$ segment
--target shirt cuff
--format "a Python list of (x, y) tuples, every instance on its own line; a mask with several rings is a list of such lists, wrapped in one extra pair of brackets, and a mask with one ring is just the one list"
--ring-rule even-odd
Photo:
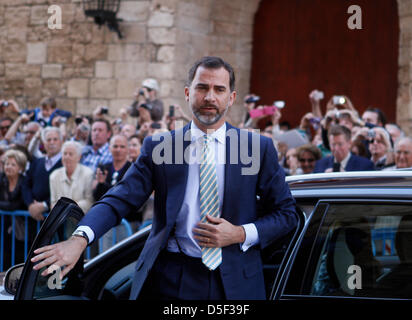
[(80, 226), (74, 231), (82, 231), (86, 233), (89, 239), (89, 243), (88, 243), (89, 245), (92, 241), (93, 243), (94, 237), (94, 233), (92, 229), (90, 227), (86, 226)]
[(245, 235), (245, 240), (243, 244), (240, 244), (240, 247), (243, 252), (247, 251), (250, 247), (254, 245), (259, 243), (259, 238), (256, 226), (252, 223), (242, 225), (243, 229), (244, 227)]

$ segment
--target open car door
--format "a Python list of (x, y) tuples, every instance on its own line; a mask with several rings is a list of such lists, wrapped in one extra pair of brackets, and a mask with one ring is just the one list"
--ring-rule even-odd
[(44, 246), (67, 240), (71, 235), (84, 215), (83, 211), (73, 200), (62, 197), (56, 204), (43, 223), (35, 239), (27, 257), (19, 282), (17, 291), (15, 296), (15, 300), (49, 299), (58, 298), (63, 299), (69, 295), (72, 299), (80, 296), (82, 288), (80, 277), (83, 270), (83, 263), (84, 259), (83, 254), (75, 266), (61, 282), (59, 279), (59, 274), (60, 270), (56, 270), (53, 274), (44, 277), (40, 274), (46, 269), (37, 270), (33, 270), (34, 263), (30, 262), (34, 255), (34, 250)]

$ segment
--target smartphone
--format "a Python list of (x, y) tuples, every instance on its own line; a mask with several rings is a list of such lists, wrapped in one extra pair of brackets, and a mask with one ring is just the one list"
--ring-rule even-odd
[(169, 108), (169, 116), (170, 118), (174, 117), (175, 112), (175, 108), (174, 105), (170, 105)]
[(333, 104), (337, 105), (341, 105), (345, 104), (346, 100), (343, 96), (339, 96), (335, 95), (334, 97), (333, 95)]
[(264, 115), (264, 109), (253, 109), (249, 111), (250, 116), (251, 118), (255, 118), (260, 117)]
[(280, 101), (274, 101), (273, 105), (279, 109), (281, 109), (285, 107), (285, 101), (284, 101), (278, 100)]

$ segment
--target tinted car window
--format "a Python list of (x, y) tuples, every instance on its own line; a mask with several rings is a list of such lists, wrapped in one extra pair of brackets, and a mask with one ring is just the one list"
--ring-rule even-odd
[(306, 256), (306, 263), (300, 268), (300, 275), (296, 274), (299, 269), (294, 267), (292, 271), (286, 291), (289, 294), (299, 294), (317, 296), (332, 296), (411, 298), (412, 294), (412, 287), (409, 280), (412, 276), (412, 209), (410, 205), (378, 203), (374, 204), (358, 203), (332, 203), (323, 208), (305, 237), (299, 257), (302, 261)]

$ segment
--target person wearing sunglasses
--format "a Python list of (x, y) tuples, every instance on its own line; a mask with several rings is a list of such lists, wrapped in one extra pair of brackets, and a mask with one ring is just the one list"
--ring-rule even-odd
[(320, 159), (321, 157), (321, 152), (316, 146), (309, 144), (308, 144), (300, 146), (297, 150), (297, 154), (298, 162), (303, 174), (306, 174), (313, 173), (315, 166), (316, 161)]

